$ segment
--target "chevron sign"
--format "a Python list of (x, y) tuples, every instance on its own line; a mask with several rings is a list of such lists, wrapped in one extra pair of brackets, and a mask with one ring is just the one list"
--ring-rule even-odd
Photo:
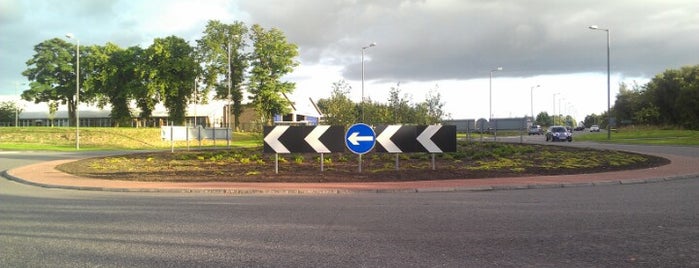
[(343, 141), (344, 133), (344, 128), (341, 126), (318, 125), (320, 126), (278, 126), (264, 127), (263, 131), (264, 135), (264, 153), (321, 153), (342, 152), (346, 149)]
[(375, 147), (376, 152), (400, 153), (423, 152), (435, 153), (452, 152), (456, 152), (456, 126), (451, 125), (447, 126), (437, 125), (420, 126), (402, 125), (377, 126), (374, 132), (379, 133), (376, 138), (377, 143)]

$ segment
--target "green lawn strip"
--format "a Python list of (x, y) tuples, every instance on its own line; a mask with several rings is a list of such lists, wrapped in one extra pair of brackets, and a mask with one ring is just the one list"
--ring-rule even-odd
[[(171, 148), (170, 141), (162, 140), (159, 128), (91, 128), (80, 128), (80, 150), (154, 150)], [(0, 129), (0, 150), (37, 150), (66, 151), (75, 150), (75, 142), (76, 133), (75, 128), (59, 127), (5, 127)], [(235, 132), (230, 146), (239, 147), (256, 147), (262, 144), (261, 133)], [(228, 145), (225, 140), (202, 140), (201, 148), (224, 147)], [(200, 143), (196, 140), (192, 141), (178, 141), (174, 143), (175, 148), (199, 147)]]
[(662, 145), (687, 145), (685, 146), (699, 145), (699, 131), (687, 130), (675, 130), (653, 129), (638, 129), (624, 128), (611, 132), (611, 140), (607, 140), (607, 133), (603, 131), (598, 133), (587, 133), (584, 135), (579, 135), (575, 137), (575, 141), (583, 141), (606, 142), (614, 143), (635, 144)]

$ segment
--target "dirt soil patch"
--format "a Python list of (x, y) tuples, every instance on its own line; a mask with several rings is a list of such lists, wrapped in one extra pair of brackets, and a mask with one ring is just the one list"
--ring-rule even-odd
[[(275, 154), (261, 154), (261, 148), (249, 149), (214, 150), (138, 153), (126, 155), (85, 159), (60, 165), (57, 169), (69, 173), (93, 178), (144, 181), (197, 182), (376, 182), (487, 178), (592, 173), (655, 167), (668, 164), (669, 160), (660, 157), (624, 152), (588, 149), (561, 146), (460, 142), (457, 153), (434, 154), (434, 171), (432, 167), (432, 154), (404, 154), (369, 153), (362, 156), (363, 165), (362, 172), (358, 172), (358, 156), (350, 153), (323, 154), (323, 172), (321, 167), (319, 154), (278, 154), (278, 173), (275, 173)], [(398, 158), (398, 169), (396, 169), (396, 158)]]

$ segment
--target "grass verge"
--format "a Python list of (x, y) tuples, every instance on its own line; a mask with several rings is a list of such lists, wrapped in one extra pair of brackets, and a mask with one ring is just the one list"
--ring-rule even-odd
[[(159, 128), (91, 128), (80, 128), (80, 150), (149, 150), (167, 149), (172, 146), (169, 141), (161, 139), (161, 133)], [(32, 150), (65, 151), (75, 150), (76, 142), (76, 133), (75, 128), (59, 127), (5, 127), (0, 129), (0, 150)], [(232, 146), (239, 147), (250, 147), (261, 146), (262, 142), (261, 133), (247, 133), (239, 132), (233, 134)], [(223, 147), (227, 145), (225, 140), (219, 140), (215, 142), (210, 140), (203, 140), (200, 147), (199, 141), (179, 141), (174, 144), (175, 148), (196, 147), (210, 148), (217, 147)]]
[(689, 130), (657, 129), (659, 128), (637, 128), (621, 128), (611, 132), (611, 140), (607, 140), (607, 132), (604, 130), (598, 133), (587, 133), (584, 135), (579, 135), (575, 136), (575, 141), (585, 141), (604, 142), (630, 144), (664, 145), (671, 145), (694, 146), (699, 145), (699, 131)]

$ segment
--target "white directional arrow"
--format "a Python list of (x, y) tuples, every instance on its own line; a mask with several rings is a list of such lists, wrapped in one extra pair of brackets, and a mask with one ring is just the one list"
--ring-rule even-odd
[(290, 126), (277, 126), (272, 129), (272, 130), (266, 137), (265, 135), (264, 142), (265, 142), (277, 153), (290, 153), (290, 151), (278, 140), (284, 133), (289, 127)]
[(372, 136), (359, 136), (359, 132), (354, 132), (347, 138), (350, 143), (355, 146), (359, 145), (359, 142), (368, 141), (373, 141), (374, 137)]
[(431, 139), (431, 137), (442, 127), (438, 125), (430, 125), (417, 137), (417, 141), (431, 153), (441, 153), (442, 151)]
[(401, 125), (389, 125), (377, 136), (376, 141), (380, 144), (385, 148), (387, 152), (392, 153), (401, 153), (402, 151), (399, 147), (395, 145), (395, 143), (390, 139), (401, 127)]
[(320, 125), (322, 126), (317, 126), (303, 139), (318, 153), (328, 153), (332, 152), (318, 139), (331, 127), (328, 125)]

